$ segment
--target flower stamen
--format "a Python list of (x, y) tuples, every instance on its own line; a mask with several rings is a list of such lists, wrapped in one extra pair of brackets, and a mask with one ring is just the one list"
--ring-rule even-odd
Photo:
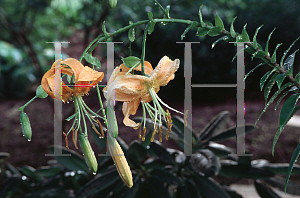
[(143, 131), (142, 141), (145, 141), (146, 127), (145, 128), (144, 126)]
[(66, 147), (69, 151), (68, 140), (67, 136), (65, 132), (63, 132), (63, 134), (65, 138), (66, 143)]

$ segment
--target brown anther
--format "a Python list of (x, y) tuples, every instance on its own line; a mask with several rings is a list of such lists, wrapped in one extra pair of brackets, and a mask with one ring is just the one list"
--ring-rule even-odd
[(101, 124), (99, 120), (97, 120), (97, 122), (101, 131), (101, 135), (102, 133), (103, 139), (105, 137), (103, 129)]
[(141, 132), (141, 126), (140, 124), (139, 131), (139, 138), (141, 138), (142, 137)]
[(101, 137), (103, 136), (98, 132), (98, 131), (94, 125), (92, 123), (92, 127), (97, 134)]
[(76, 149), (78, 149), (77, 144), (77, 131), (76, 129), (76, 133), (73, 127), (72, 129), (72, 140), (74, 145)]
[(63, 134), (65, 138), (66, 143), (66, 147), (69, 151), (68, 143), (68, 140), (67, 136), (65, 132), (63, 132)]
[(77, 132), (79, 131), (75, 130), (75, 144), (74, 144), (76, 149), (78, 149), (77, 145), (77, 141), (78, 133)]
[(76, 149), (78, 149), (77, 144), (76, 146), (75, 135), (75, 131), (73, 127), (72, 130), (72, 138), (73, 144), (74, 144)]
[(168, 128), (166, 136), (166, 140), (168, 140), (169, 136), (170, 131), (171, 133), (172, 125), (174, 124), (170, 124), (169, 128)]
[(184, 115), (184, 125), (187, 126), (187, 117), (188, 111), (187, 109)]
[(150, 141), (153, 142), (155, 137), (155, 135), (157, 132), (158, 125), (155, 125), (154, 130), (151, 137)]
[(159, 131), (159, 141), (162, 142), (162, 126), (160, 126)]
[(145, 141), (146, 127), (145, 128), (144, 126), (143, 131), (142, 141)]

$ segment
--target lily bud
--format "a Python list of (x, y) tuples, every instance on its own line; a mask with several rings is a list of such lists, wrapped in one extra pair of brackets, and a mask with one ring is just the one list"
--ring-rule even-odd
[(88, 166), (93, 172), (94, 173), (96, 173), (98, 168), (98, 164), (93, 150), (92, 149), (90, 144), (87, 138), (84, 134), (81, 133), (79, 136), (79, 139), (80, 147), (84, 155), (84, 156), (86, 163)]
[(32, 132), (32, 131), (29, 119), (26, 113), (25, 114), (23, 110), (20, 115), (20, 120), (22, 128), (23, 136), (29, 141), (31, 140)]

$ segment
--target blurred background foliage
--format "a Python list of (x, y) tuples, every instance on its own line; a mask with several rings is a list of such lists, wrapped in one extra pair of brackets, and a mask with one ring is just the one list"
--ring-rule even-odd
[[(75, 48), (71, 41), (67, 48), (69, 53), (65, 56), (74, 56), (77, 49), (79, 56), (92, 39), (102, 33), (101, 27), (104, 20), (109, 33), (129, 24), (129, 20), (135, 22), (148, 19), (147, 12), (151, 11), (156, 19), (164, 16), (152, 0), (127, 0), (119, 1), (116, 8), (112, 9), (107, 1), (85, 0), (48, 0), (44, 1), (32, 0), (19, 1), (15, 0), (0, 0), (0, 97), (4, 98), (25, 97), (29, 86), (33, 84), (38, 84), (43, 74), (53, 62), (54, 49), (52, 45), (45, 42), (75, 40), (81, 43), (82, 51)], [(299, 36), (300, 25), (300, 18), (299, 14), (300, 2), (296, 0), (275, 1), (267, 0), (260, 1), (256, 0), (243, 1), (239, 0), (228, 1), (222, 0), (211, 1), (205, 0), (200, 1), (190, 0), (186, 1), (168, 0), (159, 1), (164, 6), (171, 5), (170, 17), (177, 18), (199, 20), (198, 14), (199, 6), (203, 4), (202, 10), (204, 21), (213, 23), (216, 12), (223, 19), (225, 27), (228, 30), (233, 18), (238, 15), (235, 25), (236, 32), (240, 32), (246, 23), (248, 32), (251, 38), (256, 28), (264, 24), (258, 35), (259, 42), (263, 47), (270, 32), (276, 27), (275, 31), (270, 42), (270, 49), (274, 49), (277, 43), (284, 43), (278, 50), (279, 55)], [(211, 50), (211, 45), (218, 37), (208, 37), (204, 38), (196, 37), (196, 29), (189, 32), (183, 40), (187, 42), (202, 42), (198, 44), (193, 44), (193, 76), (192, 83), (199, 84), (236, 84), (236, 61), (231, 61), (236, 51), (235, 45), (221, 42)], [(181, 94), (174, 95), (174, 101), (183, 102), (184, 81), (183, 70), (184, 45), (176, 43), (181, 41), (180, 36), (186, 28), (185, 24), (169, 24), (157, 24), (152, 34), (147, 37), (146, 52), (146, 59), (155, 66), (162, 56), (167, 55), (172, 59), (181, 58), (181, 66), (177, 74), (176, 80), (168, 85), (161, 94), (162, 99), (174, 91), (182, 90)], [(228, 88), (218, 89), (219, 98), (211, 91), (205, 91), (205, 95), (199, 94), (198, 88), (193, 93), (193, 103), (219, 102), (227, 98), (235, 98), (235, 90), (229, 93)], [(252, 99), (253, 92), (259, 91), (259, 78), (270, 68), (266, 66), (258, 69), (255, 74), (246, 80), (246, 98)], [(114, 37), (113, 41), (122, 41), (123, 44), (115, 44), (115, 60), (117, 65), (121, 62), (119, 58), (129, 56), (127, 31)], [(144, 26), (139, 26), (136, 30), (136, 39), (132, 46), (132, 55), (141, 56), (141, 45)], [(246, 73), (259, 63), (259, 59), (253, 61), (246, 55)], [(105, 62), (105, 50), (99, 50), (95, 55)], [(299, 59), (296, 58), (294, 70), (299, 70)], [(295, 48), (300, 48), (297, 42)]]

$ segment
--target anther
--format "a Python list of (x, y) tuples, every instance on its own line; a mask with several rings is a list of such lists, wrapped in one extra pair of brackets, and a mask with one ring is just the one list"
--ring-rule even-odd
[(103, 129), (101, 124), (99, 120), (97, 120), (97, 122), (101, 131), (101, 135), (102, 133), (103, 139), (105, 137)]
[(67, 136), (65, 132), (63, 132), (63, 134), (65, 138), (66, 143), (66, 147), (69, 151), (68, 143), (68, 140)]
[(141, 132), (141, 126), (140, 124), (139, 131), (139, 138), (141, 138), (142, 137)]
[(97, 134), (101, 137), (103, 136), (97, 131), (96, 127), (92, 124), (92, 127)]
[(145, 141), (146, 127), (144, 127), (143, 130), (143, 134), (142, 141)]
[(159, 131), (159, 141), (162, 142), (162, 126), (160, 126)]
[(168, 128), (166, 136), (166, 140), (168, 140), (169, 136), (169, 134), (171, 131), (172, 125), (174, 124), (170, 124), (169, 128)]

